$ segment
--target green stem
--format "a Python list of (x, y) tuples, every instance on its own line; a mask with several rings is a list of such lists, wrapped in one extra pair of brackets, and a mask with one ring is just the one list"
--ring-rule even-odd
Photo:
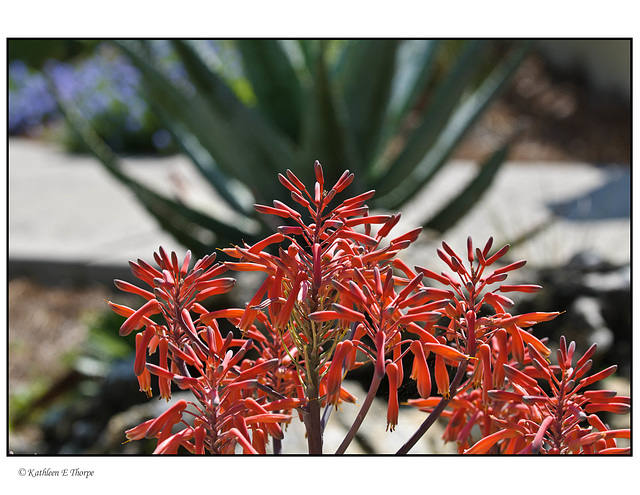
[(370, 385), (370, 387), (364, 402), (350, 429), (339, 447), (336, 451), (336, 455), (344, 454), (357, 432), (367, 414), (374, 399), (382, 378), (378, 378), (374, 373), (374, 377)]
[(307, 435), (308, 447), (309, 454), (314, 455), (322, 455), (323, 439), (321, 417), (321, 409), (318, 394), (318, 385), (319, 379), (317, 371), (317, 353), (309, 357), (311, 361), (307, 367), (307, 373), (311, 375), (308, 382), (307, 389), (307, 410), (303, 417)]
[(459, 364), (458, 370), (450, 386), (450, 399), (442, 399), (409, 440), (397, 451), (396, 455), (403, 455), (409, 452), (428, 430), (441, 414), (452, 399), (457, 394), (459, 386), (465, 374), (469, 360)]
[(272, 438), (273, 446), (273, 454), (276, 455), (280, 455), (282, 452), (282, 442), (281, 440), (276, 438)]
[[(303, 416), (303, 420), (306, 428), (309, 454), (314, 455), (318, 455), (322, 454), (323, 435), (323, 430), (321, 418), (321, 407), (319, 399), (319, 372), (320, 366), (319, 345), (317, 341), (317, 333), (315, 323), (309, 322), (310, 326), (309, 343), (304, 351), (305, 355), (306, 391), (307, 403), (306, 412)], [(312, 295), (312, 313), (317, 307), (317, 296), (314, 292)]]
[[(319, 383), (320, 379), (319, 372), (321, 366), (320, 359), (320, 348), (322, 344), (319, 340), (319, 332), (315, 323), (308, 321), (309, 332), (306, 336), (309, 342), (304, 346), (305, 374), (306, 373), (305, 383), (307, 403), (306, 410), (303, 415), (303, 421), (306, 429), (309, 455), (321, 455), (323, 447), (323, 425), (321, 417), (321, 406), (319, 398)], [(320, 288), (322, 281), (322, 261), (320, 236), (321, 230), (323, 205), (321, 200), (316, 204), (315, 221), (315, 229), (311, 241), (311, 252), (312, 256), (311, 277), (312, 282), (309, 296), (309, 314), (315, 312), (319, 309), (320, 297)]]

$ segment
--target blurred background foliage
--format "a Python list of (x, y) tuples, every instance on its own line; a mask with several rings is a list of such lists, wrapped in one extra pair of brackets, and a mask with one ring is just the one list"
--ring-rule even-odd
[[(357, 174), (351, 193), (377, 189), (372, 208), (400, 210), (437, 174), (528, 53), (529, 42), (474, 40), (128, 40), (103, 42), (74, 40), (14, 40), (9, 51), (9, 134), (31, 133), (54, 128), (69, 150), (91, 152), (120, 181), (133, 192), (166, 231), (200, 256), (217, 246), (254, 241), (270, 233), (274, 226), (254, 214), (253, 203), (268, 204), (286, 193), (275, 177), (289, 168), (304, 180), (310, 181), (313, 161), (319, 159), (331, 184), (346, 168)], [(185, 153), (218, 194), (216, 211), (178, 202), (135, 180), (123, 170), (119, 154), (176, 152)], [(481, 162), (476, 176), (434, 216), (424, 219), (423, 226), (443, 233), (471, 208), (490, 184), (507, 154), (507, 141)], [(44, 126), (57, 121), (59, 126)]]
[(14, 40), (8, 44), (9, 75), (9, 102), (8, 129), (11, 136), (22, 135), (59, 140), (69, 152), (87, 151), (86, 146), (66, 124), (57, 104), (55, 94), (48, 85), (47, 75), (62, 98), (74, 101), (92, 127), (99, 133), (112, 150), (122, 153), (159, 153), (176, 152), (170, 145), (170, 138), (154, 114), (150, 111), (143, 91), (139, 72), (127, 59), (103, 43), (96, 41), (66, 40)]

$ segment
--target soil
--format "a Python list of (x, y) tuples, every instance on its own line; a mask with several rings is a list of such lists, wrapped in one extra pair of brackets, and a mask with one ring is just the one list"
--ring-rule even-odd
[(23, 389), (36, 382), (48, 381), (66, 371), (68, 363), (86, 338), (87, 322), (91, 315), (106, 308), (104, 299), (109, 297), (109, 289), (101, 287), (44, 286), (25, 278), (18, 278), (8, 282), (9, 347), (9, 389), (12, 393)]
[(631, 103), (618, 96), (590, 90), (585, 83), (576, 77), (572, 79), (553, 74), (540, 57), (534, 55), (525, 61), (515, 75), (511, 84), (504, 93), (488, 110), (456, 152), (456, 158), (480, 159), (513, 135), (514, 131), (518, 132), (510, 151), (509, 159), (515, 161), (568, 161), (610, 165), (629, 165), (631, 161)]
[(44, 286), (26, 278), (16, 278), (8, 282), (8, 326), (9, 344), (7, 357), (8, 361), (9, 420), (11, 424), (22, 423), (13, 430), (9, 440), (9, 449), (18, 452), (35, 452), (42, 435), (41, 431), (32, 421), (31, 413), (40, 411), (35, 405), (41, 401), (44, 408), (53, 403), (75, 383), (76, 375), (70, 370), (74, 360), (82, 350), (87, 336), (89, 319), (98, 312), (106, 310), (104, 299), (108, 298), (109, 290), (105, 287)]

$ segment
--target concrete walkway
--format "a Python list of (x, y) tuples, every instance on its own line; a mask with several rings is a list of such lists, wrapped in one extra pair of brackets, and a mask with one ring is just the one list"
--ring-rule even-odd
[[(9, 153), (8, 200), (9, 276), (22, 274), (79, 279), (112, 279), (114, 271), (128, 272), (127, 260), (141, 258), (148, 259), (159, 246), (182, 253), (185, 249), (159, 228), (155, 221), (137, 202), (134, 197), (90, 157), (66, 154), (56, 146), (35, 141), (11, 138), (8, 143)], [(464, 250), (466, 235), (472, 235), (477, 244), (483, 244), (491, 234), (497, 242), (510, 242), (544, 223), (547, 227), (541, 234), (513, 250), (513, 258), (527, 258), (531, 265), (545, 266), (565, 263), (578, 252), (585, 250), (595, 251), (616, 264), (630, 261), (630, 167), (604, 167), (575, 163), (507, 163), (476, 209), (443, 237), (456, 249)], [(170, 194), (187, 195), (207, 208), (215, 206), (215, 202), (190, 162), (181, 156), (160, 159), (140, 158), (126, 160), (126, 165), (132, 173)], [(438, 175), (423, 194), (404, 209), (402, 225), (397, 227), (399, 234), (417, 224), (420, 218), (436, 211), (443, 199), (456, 193), (473, 173), (475, 165), (467, 162), (454, 162)], [(426, 236), (411, 254), (409, 261), (424, 265), (435, 257), (435, 245)]]

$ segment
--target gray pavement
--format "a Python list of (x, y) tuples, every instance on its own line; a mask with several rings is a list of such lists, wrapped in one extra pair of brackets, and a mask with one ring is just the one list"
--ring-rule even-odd
[[(9, 140), (8, 213), (8, 250), (10, 275), (54, 273), (56, 277), (81, 278), (112, 278), (114, 271), (128, 271), (127, 260), (139, 258), (149, 259), (158, 246), (183, 253), (185, 249), (159, 228), (155, 221), (136, 201), (134, 197), (90, 157), (65, 154), (59, 147), (41, 142), (13, 138)], [(464, 249), (466, 236), (471, 234), (477, 244), (483, 244), (490, 234), (499, 242), (510, 242), (543, 225), (547, 226), (542, 232), (513, 250), (513, 258), (527, 258), (532, 266), (546, 266), (566, 263), (576, 253), (586, 250), (597, 252), (614, 263), (627, 263), (630, 259), (630, 203), (631, 191), (630, 168), (614, 166), (601, 167), (577, 163), (510, 163), (506, 164), (489, 191), (473, 211), (443, 238), (457, 249)], [(137, 158), (124, 161), (133, 175), (143, 177), (166, 193), (175, 195), (206, 210), (217, 207), (214, 194), (203, 183), (187, 159), (179, 156), (167, 158)], [(454, 195), (472, 175), (475, 165), (469, 162), (457, 161), (450, 164), (415, 201), (405, 207), (401, 224), (396, 228), (399, 234), (436, 210), (444, 198)], [(435, 257), (435, 242), (426, 235), (411, 253), (409, 261), (426, 266)]]

